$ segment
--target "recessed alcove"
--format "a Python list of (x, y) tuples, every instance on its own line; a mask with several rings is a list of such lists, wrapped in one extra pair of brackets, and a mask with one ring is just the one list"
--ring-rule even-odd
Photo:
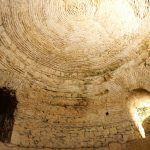
[(9, 143), (11, 139), (12, 129), (13, 131), (14, 118), (14, 114), (17, 104), (17, 102), (15, 92), (14, 90), (11, 90), (7, 88), (3, 87), (4, 88), (0, 88), (0, 141), (3, 142)]

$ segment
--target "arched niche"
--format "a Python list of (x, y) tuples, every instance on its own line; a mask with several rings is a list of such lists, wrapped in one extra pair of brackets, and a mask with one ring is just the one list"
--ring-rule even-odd
[(130, 97), (128, 102), (128, 106), (130, 110), (131, 115), (140, 133), (143, 138), (145, 138), (146, 137), (145, 132), (145, 128), (144, 130), (143, 124), (144, 120), (150, 116), (150, 92), (144, 89), (138, 88), (140, 89), (135, 89), (131, 91)]
[(3, 142), (9, 143), (11, 139), (12, 129), (13, 131), (14, 117), (14, 113), (17, 105), (16, 94), (14, 90), (10, 90), (9, 88), (3, 88), (5, 87), (1, 88), (0, 89), (0, 141)]

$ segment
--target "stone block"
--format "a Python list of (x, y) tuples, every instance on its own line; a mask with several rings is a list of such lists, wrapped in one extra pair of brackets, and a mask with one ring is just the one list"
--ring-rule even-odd
[(110, 143), (109, 146), (109, 150), (122, 150), (121, 145), (122, 144), (116, 143)]
[(13, 130), (11, 138), (11, 143), (14, 144), (19, 145), (20, 143), (20, 136), (18, 132), (14, 130)]

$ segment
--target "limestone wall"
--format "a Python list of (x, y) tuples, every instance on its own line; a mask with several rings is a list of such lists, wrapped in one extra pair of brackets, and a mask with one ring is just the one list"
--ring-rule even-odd
[[(148, 138), (144, 140), (135, 140), (131, 142), (127, 142), (126, 144), (114, 143), (110, 143), (109, 146), (105, 147), (95, 148), (80, 148), (80, 150), (86, 150), (84, 149), (89, 150), (149, 150), (150, 144), (150, 139)], [(1, 150), (36, 150), (34, 149), (38, 150), (36, 149), (43, 150), (50, 150), (50, 148), (28, 148), (20, 147), (16, 145), (10, 144), (6, 144), (0, 143), (0, 146)], [(75, 148), (74, 148), (75, 150), (77, 149)], [(61, 150), (66, 150), (64, 149), (63, 149)]]
[[(42, 147), (61, 148), (102, 147), (107, 145), (112, 142), (126, 143), (128, 141), (141, 138), (141, 137), (130, 113), (130, 109), (127, 104), (128, 103), (131, 91), (140, 87), (149, 91), (149, 83), (147, 79), (149, 75), (148, 69), (142, 66), (131, 68), (133, 69), (120, 68), (120, 74), (118, 70), (118, 76), (112, 76), (112, 78), (106, 81), (97, 77), (91, 81), (89, 77), (84, 81), (64, 81), (64, 83), (58, 87), (62, 86), (66, 87), (66, 93), (62, 93), (42, 88), (37, 84), (23, 78), (21, 83), (17, 75), (2, 70), (1, 82), (1, 86), (8, 86), (16, 88), (18, 103), (15, 115), (15, 121), (11, 143), (20, 145), (26, 147)], [(77, 89), (83, 87), (83, 93), (79, 94), (82, 90)], [(6, 81), (7, 78), (11, 79), (11, 83), (9, 80)], [(6, 80), (2, 80), (3, 76)], [(107, 111), (109, 114), (105, 115)], [(73, 93), (71, 90), (72, 86)]]
[(117, 143), (124, 144), (133, 140), (141, 139), (141, 136), (137, 128), (130, 112), (130, 105), (132, 91), (139, 88), (144, 89), (150, 92), (150, 58), (150, 37), (149, 33), (150, 25), (149, 20), (150, 14), (141, 19), (134, 14), (128, 3), (124, 0), (94, 1), (88, 0), (84, 1), (64, 0), (29, 0), (31, 1), (23, 0), (0, 0), (0, 87), (7, 87), (16, 90), (16, 94), (18, 102), (17, 109), (15, 113), (15, 121), (10, 144), (18, 145), (24, 147), (57, 149), (61, 148), (68, 149), (82, 149), (80, 148), (90, 149), (104, 147), (112, 149), (115, 147), (121, 147), (118, 144), (114, 146), (110, 143)]

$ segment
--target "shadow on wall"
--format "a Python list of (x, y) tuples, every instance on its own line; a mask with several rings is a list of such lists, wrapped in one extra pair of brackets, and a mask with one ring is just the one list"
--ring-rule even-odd
[(147, 137), (149, 137), (150, 139), (150, 116), (148, 117), (143, 121), (142, 125), (145, 131), (146, 138)]
[(131, 92), (131, 95), (128, 102), (128, 106), (130, 110), (130, 112), (135, 123), (143, 139), (144, 138), (146, 137), (145, 132), (143, 125), (142, 125), (144, 120), (150, 116), (150, 92), (144, 89), (139, 89), (141, 88), (137, 89), (136, 89)]
[(12, 129), (13, 131), (14, 118), (14, 114), (17, 104), (16, 95), (15, 91), (2, 87), (4, 88), (0, 88), (0, 141), (3, 142), (9, 143), (11, 139)]

